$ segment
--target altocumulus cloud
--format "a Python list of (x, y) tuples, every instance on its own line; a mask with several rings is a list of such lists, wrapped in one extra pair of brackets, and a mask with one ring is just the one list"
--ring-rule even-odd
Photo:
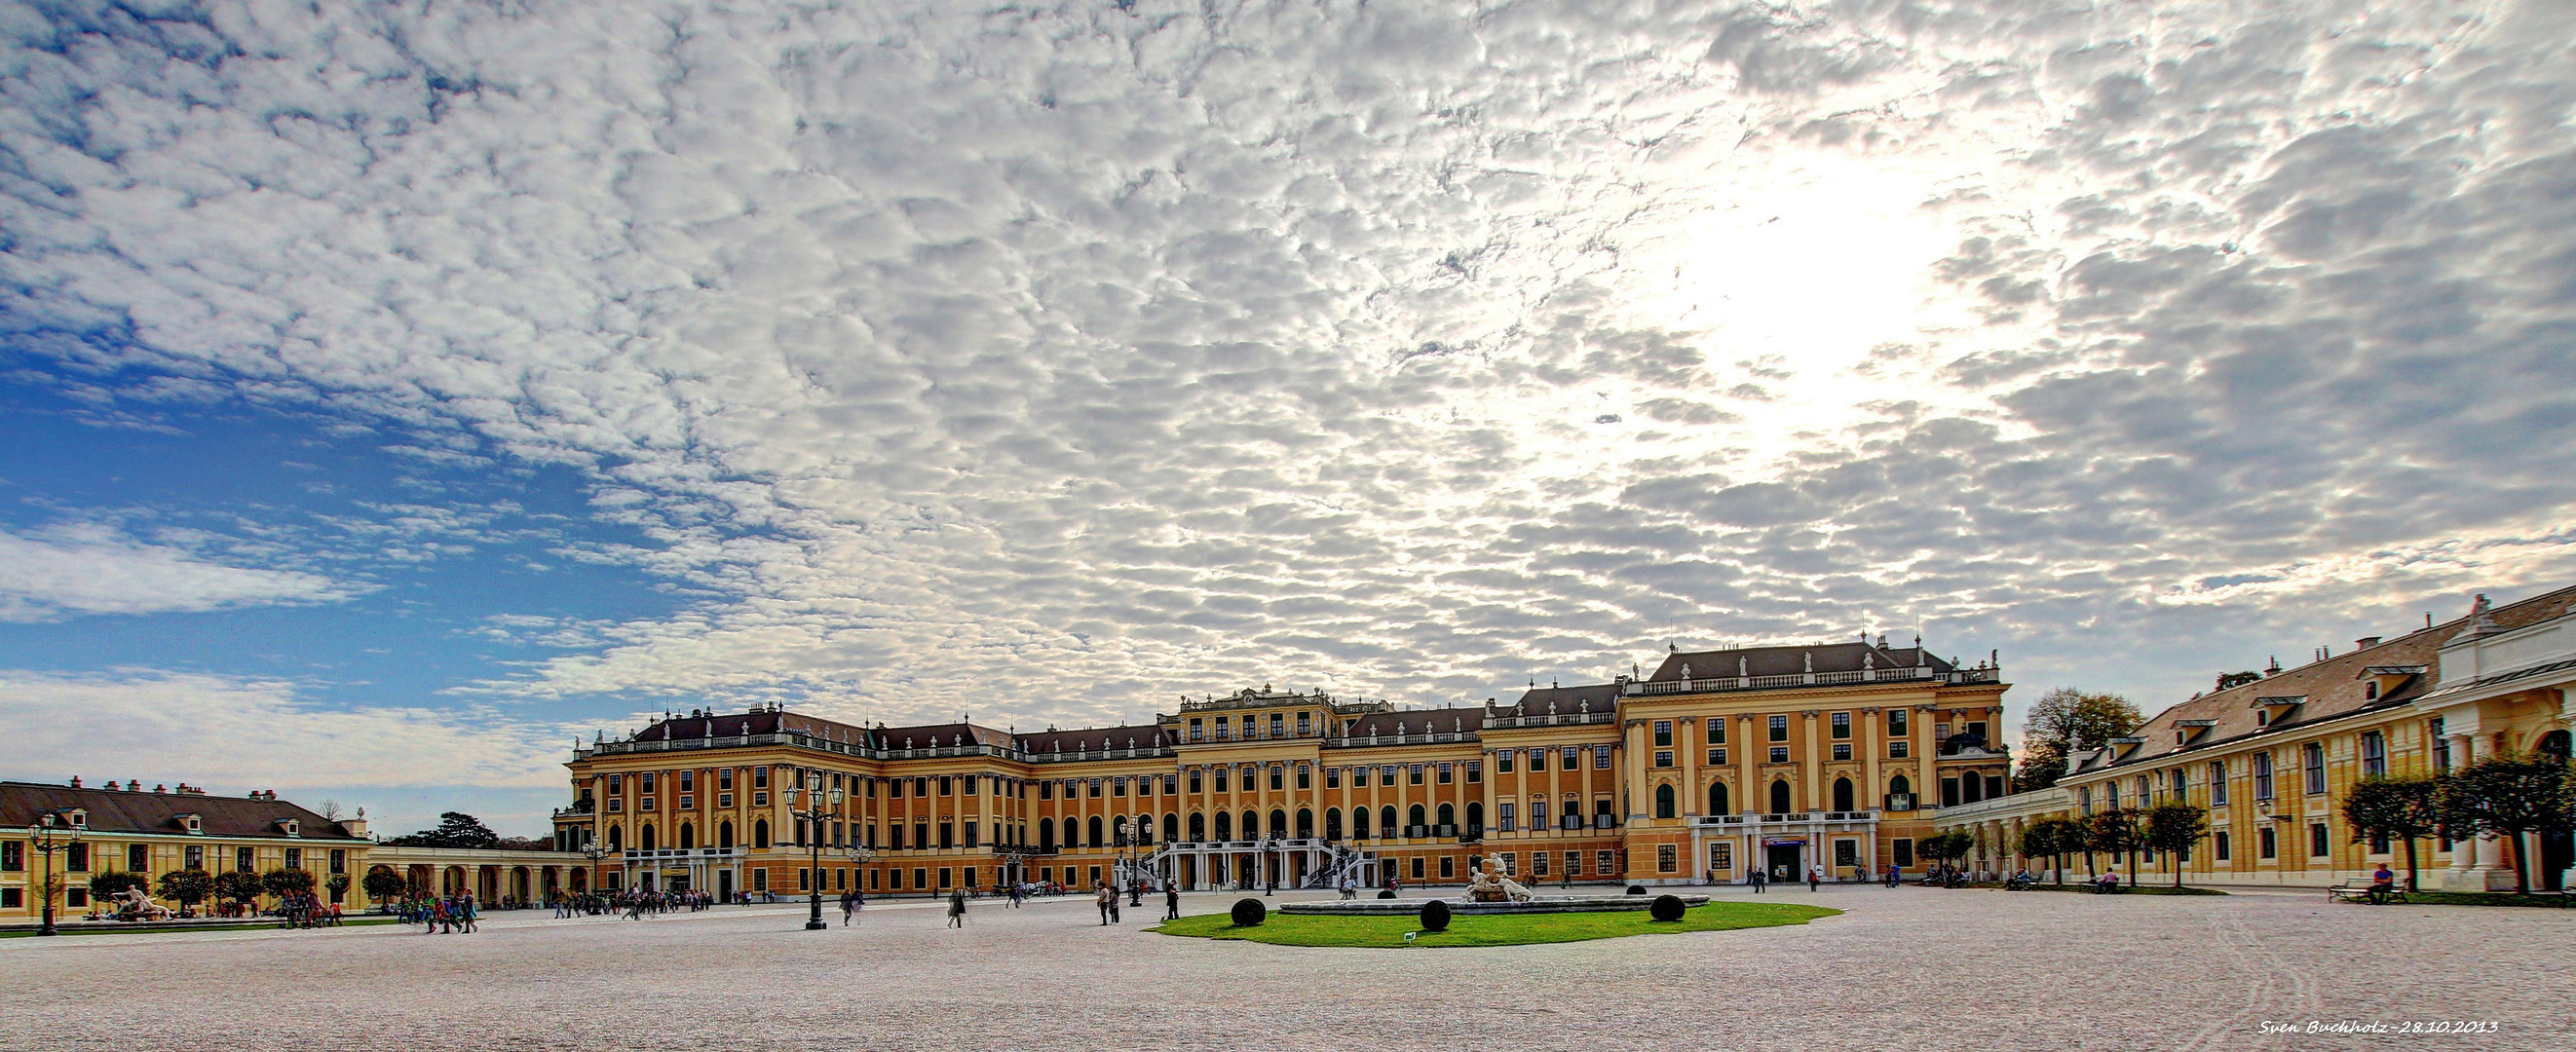
[(31, 537), (0, 530), (0, 621), (50, 620), (74, 614), (126, 614), (205, 611), (233, 607), (294, 602), (326, 602), (345, 598), (355, 590), (323, 576), (301, 571), (234, 566), (205, 560), (182, 548), (143, 543), (100, 526), (82, 524)]
[(2255, 633), (2339, 632), (2344, 609), (2567, 576), (2568, 473), (2576, 467), (2576, 159), (2564, 134), (2576, 89), (2564, 4), (1648, 5), (1191, 5), (1139, 2), (1042, 8), (604, 4), (13, 9), (0, 93), (0, 326), (54, 381), (104, 399), (135, 377), (454, 430), (501, 456), (590, 471), (598, 516), (636, 525), (652, 544), (565, 552), (662, 576), (706, 597), (680, 616), (583, 629), (597, 643), (487, 684), (529, 695), (658, 690), (756, 698), (850, 683), (889, 718), (970, 695), (1022, 713), (1101, 719), (1161, 692), (1277, 680), (1422, 697), (1489, 690), (1527, 670), (1599, 673), (1659, 639), (1790, 638), (1929, 622), (2016, 646), (2041, 670), (2181, 689), (2206, 671), (2173, 655)]

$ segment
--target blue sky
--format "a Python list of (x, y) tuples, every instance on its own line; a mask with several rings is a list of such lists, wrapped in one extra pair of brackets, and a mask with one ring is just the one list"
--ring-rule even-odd
[(2563, 4), (1663, 5), (1186, 5), (1137, 2), (1004, 11), (893, 3), (847, 9), (553, 4), (299, 10), (183, 2), (0, 10), (0, 690), (1, 776), (185, 781), (364, 806), (402, 830), (463, 806), (516, 833), (542, 832), (570, 740), (665, 709), (781, 700), (839, 718), (1074, 725), (1144, 718), (1179, 698), (1268, 682), (1427, 705), (1479, 701), (1532, 679), (1595, 680), (1680, 647), (1912, 634), (1963, 658), (2000, 650), (2024, 697), (2058, 684), (2123, 691), (2151, 710), (2236, 671), (2576, 580), (2568, 479), (2576, 476), (2576, 57)]

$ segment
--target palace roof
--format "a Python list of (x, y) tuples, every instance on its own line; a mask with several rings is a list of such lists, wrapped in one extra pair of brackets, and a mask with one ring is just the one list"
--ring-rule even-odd
[(1352, 723), (1348, 734), (1352, 737), (1462, 733), (1477, 733), (1482, 727), (1485, 713), (1482, 707), (1450, 708), (1370, 713), (1359, 716)]
[(1691, 678), (1783, 676), (1806, 673), (1860, 672), (1865, 668), (1886, 669), (1928, 666), (1937, 672), (1949, 672), (1956, 666), (1918, 647), (1892, 648), (1881, 645), (1858, 641), (1802, 645), (1770, 646), (1670, 653), (1648, 681), (1683, 680), (1685, 668)]
[[(2439, 649), (2471, 625), (2471, 617), (2457, 619), (2176, 704), (2147, 720), (2136, 734), (2144, 740), (2124, 757), (2109, 748), (2077, 755), (2069, 773), (2084, 773), (2154, 762), (2214, 744), (2310, 726), (2357, 713), (2403, 705), (2421, 698), (2439, 682)], [(2490, 610), (2493, 630), (2510, 630), (2564, 615), (2576, 608), (2576, 586)], [(2186, 731), (2177, 744), (2175, 730)]]
[(284, 837), (284, 822), (295, 821), (299, 840), (358, 841), (338, 823), (291, 802), (195, 793), (172, 793), (85, 788), (13, 781), (0, 783), (0, 828), (26, 828), (36, 826), (42, 813), (75, 809), (84, 810), (87, 830), (96, 833), (187, 834), (184, 816), (197, 815), (203, 835), (217, 837)]
[(1167, 746), (1166, 731), (1160, 725), (1123, 725), (1109, 727), (1024, 733), (1017, 736), (1020, 749), (1031, 755), (1081, 752), (1092, 753), (1133, 748), (1152, 749)]

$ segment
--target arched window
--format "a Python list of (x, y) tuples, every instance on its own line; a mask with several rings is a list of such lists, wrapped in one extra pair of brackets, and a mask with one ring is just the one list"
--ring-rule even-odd
[[(1379, 814), (1380, 837), (1385, 838), (1393, 838), (1401, 835), (1398, 825), (1395, 807), (1391, 805), (1381, 806)], [(1419, 811), (1418, 804), (1415, 811), (1418, 819)]]
[(720, 823), (718, 848), (729, 849), (735, 847), (735, 831), (731, 820), (725, 820)]
[(1163, 820), (1163, 835), (1166, 842), (1179, 841), (1179, 815), (1175, 813), (1166, 813)]
[(1337, 808), (1328, 808), (1325, 813), (1324, 828), (1324, 838), (1330, 841), (1337, 841), (1343, 838), (1343, 819), (1341, 810)]
[(1066, 816), (1063, 820), (1063, 846), (1068, 849), (1078, 848), (1081, 844), (1078, 819)]
[(1452, 804), (1444, 802), (1438, 805), (1434, 824), (1441, 827), (1455, 827), (1455, 810)]
[(1675, 817), (1675, 792), (1670, 784), (1659, 784), (1655, 790), (1655, 817), (1659, 819), (1669, 819)]
[(651, 851), (657, 849), (656, 828), (650, 824), (641, 825), (639, 846), (641, 850)]
[(622, 840), (622, 828), (613, 824), (609, 829), (607, 839), (608, 848), (612, 851), (619, 851), (623, 849)]
[(1791, 810), (1791, 790), (1787, 780), (1775, 780), (1770, 787), (1770, 814), (1785, 814)]
[(765, 818), (756, 820), (753, 830), (753, 847), (757, 849), (767, 849), (771, 843), (770, 825)]
[(1287, 838), (1289, 833), (1287, 817), (1284, 810), (1275, 809), (1269, 813), (1268, 822), (1268, 834), (1274, 838)]
[(1412, 804), (1408, 809), (1406, 813), (1408, 827), (1406, 831), (1406, 835), (1415, 835), (1416, 828), (1427, 825), (1425, 820), (1426, 814), (1425, 808), (1420, 804)]
[(1093, 848), (1101, 847), (1103, 840), (1103, 819), (1099, 816), (1094, 816), (1089, 819), (1087, 829), (1088, 837), (1084, 845)]
[(1214, 839), (1221, 842), (1232, 840), (1232, 823), (1230, 815), (1224, 812), (1217, 812), (1214, 817)]
[(1712, 815), (1725, 815), (1730, 813), (1728, 787), (1724, 782), (1715, 782), (1710, 785), (1708, 792), (1708, 813)]
[(1484, 809), (1481, 801), (1470, 801), (1466, 807), (1466, 824), (1469, 832), (1481, 832), (1485, 820)]
[(1366, 807), (1353, 808), (1352, 815), (1353, 828), (1352, 837), (1359, 840), (1369, 839), (1371, 835), (1371, 813)]
[(1295, 836), (1300, 839), (1312, 838), (1314, 834), (1313, 824), (1314, 820), (1313, 812), (1309, 809), (1301, 808), (1296, 814)]
[(679, 828), (678, 842), (677, 847), (682, 850), (691, 850), (695, 848), (694, 824), (684, 821)]
[(1910, 780), (1904, 775), (1898, 774), (1891, 779), (1888, 791), (1892, 794), (1908, 794), (1912, 792)]
[(1054, 822), (1041, 819), (1038, 823), (1039, 847), (1042, 852), (1053, 852), (1056, 848), (1056, 828)]
[(1206, 834), (1207, 830), (1205, 814), (1193, 812), (1189, 817), (1188, 822), (1189, 839), (1193, 842), (1204, 842), (1207, 838)]
[(1833, 810), (1841, 812), (1850, 812), (1855, 810), (1855, 791), (1852, 782), (1847, 778), (1837, 778), (1832, 790), (1833, 798)]
[(1240, 814), (1240, 824), (1243, 838), (1247, 840), (1256, 840), (1260, 838), (1259, 816), (1256, 812), (1248, 810)]

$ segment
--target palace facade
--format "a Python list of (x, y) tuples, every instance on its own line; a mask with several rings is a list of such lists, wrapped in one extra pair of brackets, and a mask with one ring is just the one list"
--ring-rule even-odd
[[(2392, 639), (2364, 638), (2352, 650), (2182, 702), (2150, 718), (2135, 735), (2070, 758), (2067, 774), (2052, 788), (1940, 812), (1938, 825), (1976, 836), (1972, 868), (2043, 870), (2051, 862), (2018, 855), (2019, 833), (2043, 818), (2081, 818), (2107, 808), (2182, 802), (2209, 809), (2210, 837), (2178, 861), (2187, 882), (2321, 887), (2362, 879), (2383, 862), (2404, 873), (2406, 845), (2355, 837), (2340, 808), (2348, 788), (2366, 777), (2440, 773), (2494, 755), (2543, 754), (2567, 759), (2576, 707), (2576, 587), (2491, 609), (2481, 595), (2469, 615)], [(2423, 887), (2484, 891), (2516, 887), (2515, 844), (2487, 837), (2458, 842), (2432, 837), (2416, 844)], [(2531, 837), (2529, 858), (2519, 860), (2534, 888), (2569, 887), (2576, 858), (2567, 833)], [(2141, 852), (2139, 871), (2167, 873), (2176, 860)]]
[[(1191, 700), (1145, 724), (1022, 733), (967, 723), (863, 727), (772, 707), (737, 713), (693, 712), (578, 750), (570, 765), (574, 803), (555, 813), (558, 849), (604, 851), (597, 886), (691, 887), (720, 893), (936, 893), (1030, 879), (1078, 886), (1147, 873), (1193, 888), (1461, 882), (1488, 855), (1525, 881), (1678, 883), (1742, 879), (1753, 866), (1793, 875), (1820, 864), (1840, 874), (1913, 863), (1913, 841), (1932, 832), (1935, 809), (2002, 795), (2010, 758), (1999, 744), (2005, 686), (1993, 660), (1970, 667), (1880, 640), (1668, 654), (1655, 674), (1584, 686), (1533, 688), (1511, 704), (1419, 709), (1262, 687)], [(791, 801), (791, 790), (818, 780), (822, 790)]]

